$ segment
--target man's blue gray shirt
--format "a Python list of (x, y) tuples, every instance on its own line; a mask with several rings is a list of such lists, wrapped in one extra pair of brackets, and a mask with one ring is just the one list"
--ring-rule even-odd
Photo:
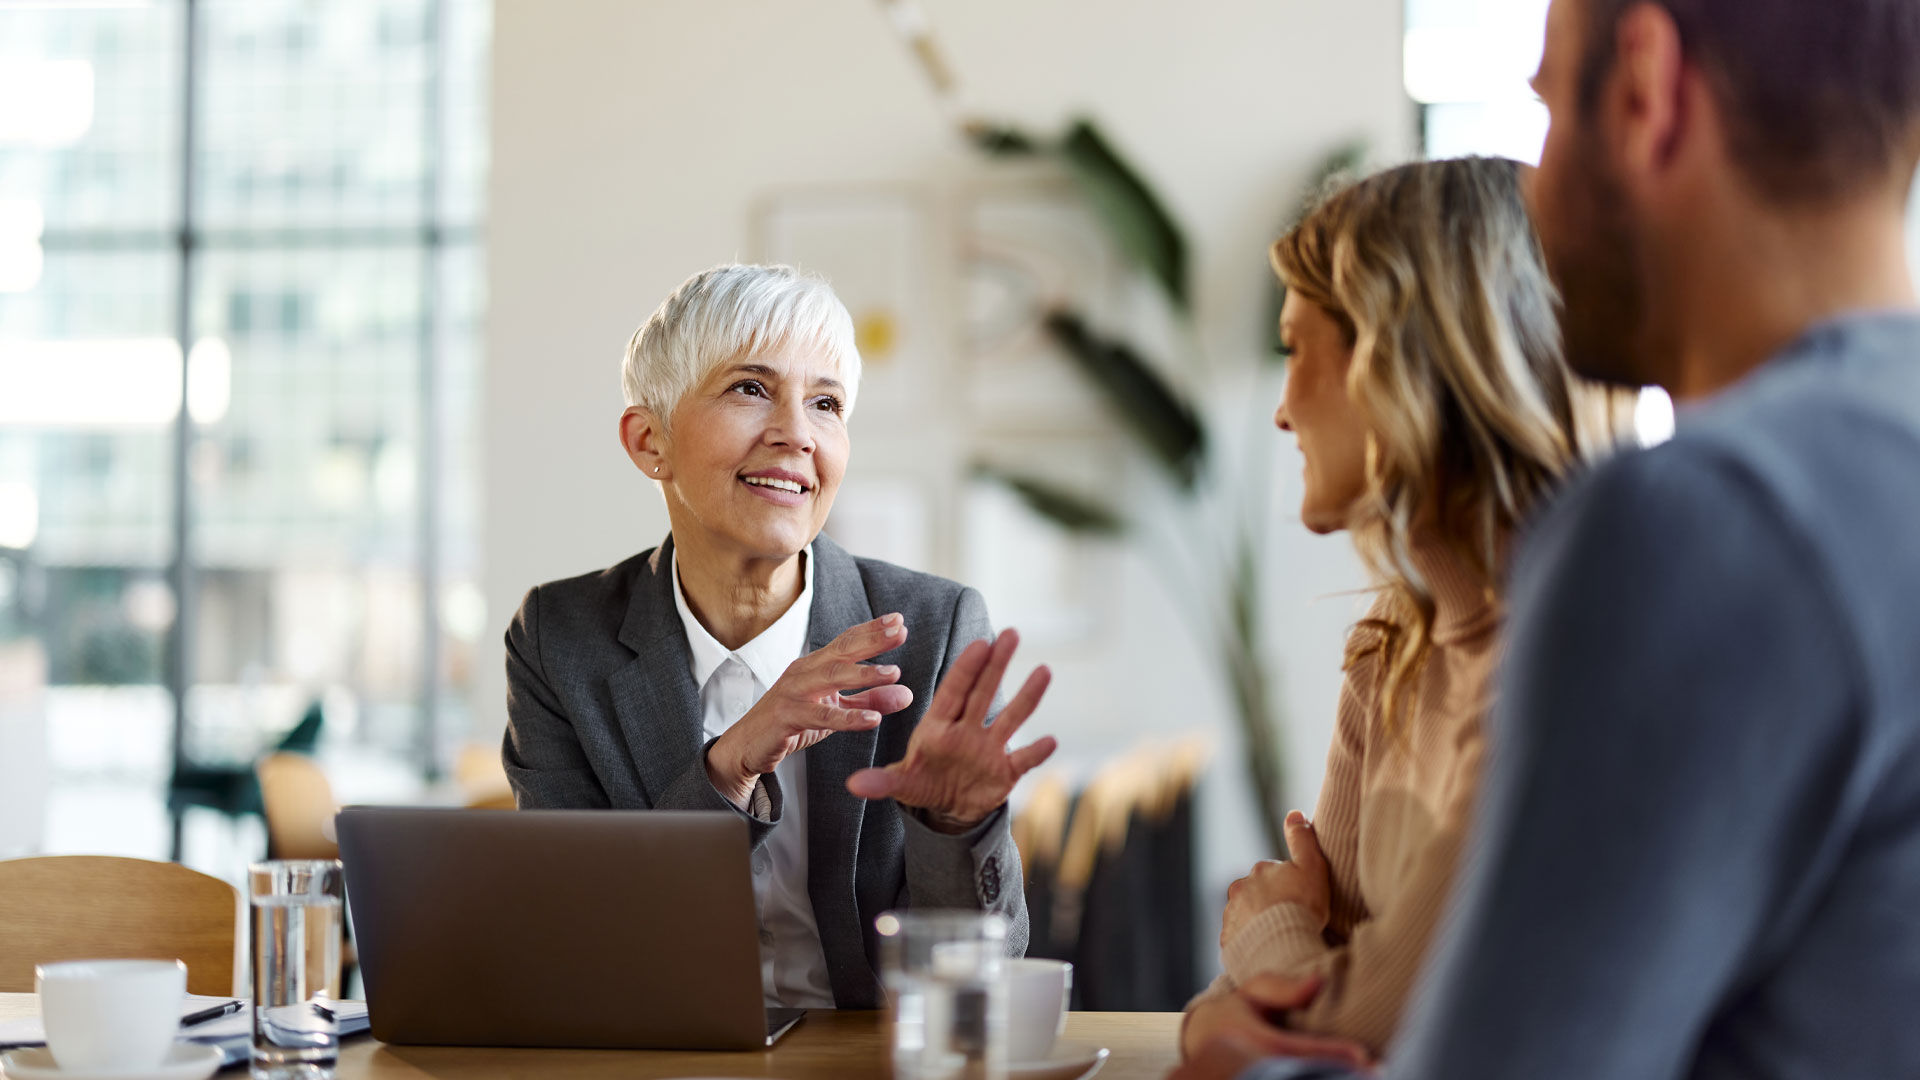
[[(1856, 316), (1819, 326), (1746, 379), (1685, 416), (1670, 443), (1613, 458), (1576, 483), (1532, 528), (1512, 569), (1506, 658), (1490, 723), (1492, 751), (1474, 835), (1452, 908), (1385, 1074), (1408, 1080), (1893, 1080), (1920, 1076), (1920, 314)], [(1251, 1069), (1245, 1080), (1303, 1080), (1347, 1075), (1324, 1065), (1274, 1060)]]

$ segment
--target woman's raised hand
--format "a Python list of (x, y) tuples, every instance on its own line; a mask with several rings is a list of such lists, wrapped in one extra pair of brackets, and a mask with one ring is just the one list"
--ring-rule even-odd
[[(812, 745), (837, 731), (856, 731), (877, 728), (883, 716), (905, 709), (914, 701), (911, 689), (897, 685), (901, 669), (891, 665), (870, 665), (862, 662), (900, 646), (908, 638), (903, 616), (895, 613), (849, 628), (824, 647), (793, 662), (765, 695), (709, 748), (705, 767), (716, 789), (737, 807), (746, 808), (759, 776), (771, 772), (788, 755)], [(842, 692), (867, 687), (860, 693)]]
[(903, 759), (885, 767), (861, 770), (850, 777), (846, 786), (851, 793), (866, 799), (889, 798), (927, 811), (934, 828), (957, 833), (977, 825), (1004, 802), (1019, 778), (1050, 756), (1057, 742), (1049, 736), (1009, 752), (1008, 742), (1037, 706), (1051, 679), (1046, 667), (1036, 669), (1012, 700), (989, 722), (988, 713), (1018, 643), (1018, 633), (1008, 629), (990, 645), (980, 640), (969, 645), (952, 665), (914, 731)]

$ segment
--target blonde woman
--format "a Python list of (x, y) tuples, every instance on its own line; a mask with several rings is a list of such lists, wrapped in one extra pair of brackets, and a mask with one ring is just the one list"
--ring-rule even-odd
[[(1349, 639), (1336, 733), (1315, 819), (1293, 812), (1285, 823), (1292, 862), (1263, 862), (1230, 889), (1222, 930), (1223, 977), (1190, 1005), (1181, 1046), (1190, 1055), (1215, 1037), (1237, 1037), (1266, 1052), (1365, 1061), (1388, 1046), (1442, 910), (1470, 819), (1482, 754), (1481, 721), (1497, 649), (1503, 566), (1511, 536), (1558, 486), (1580, 454), (1573, 380), (1561, 359), (1553, 292), (1523, 205), (1518, 164), (1500, 159), (1467, 159), (1414, 164), (1380, 173), (1328, 196), (1271, 249), (1272, 264), (1288, 290), (1279, 328), (1291, 370), (1275, 423), (1295, 436), (1305, 460), (1302, 520), (1318, 534), (1347, 530), (1376, 583), (1378, 598)], [(1319, 988), (1303, 1006), (1291, 991), (1303, 976)]]

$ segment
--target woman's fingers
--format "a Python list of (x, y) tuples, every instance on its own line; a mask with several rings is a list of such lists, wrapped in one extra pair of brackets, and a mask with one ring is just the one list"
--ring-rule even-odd
[(937, 809), (936, 801), (941, 786), (922, 771), (910, 770), (897, 762), (884, 768), (870, 768), (857, 771), (849, 777), (846, 786), (849, 792), (862, 799), (877, 799), (892, 798), (904, 805)]
[[(1238, 1040), (1249, 1044), (1261, 1054), (1340, 1062), (1355, 1068), (1367, 1068), (1371, 1063), (1371, 1057), (1365, 1047), (1338, 1038), (1294, 1032), (1271, 1022), (1237, 994), (1199, 1006), (1213, 1014), (1206, 1017), (1207, 1030), (1193, 1032), (1201, 1043), (1210, 1044), (1222, 1040)], [(1203, 1020), (1197, 1008), (1189, 1024), (1197, 1024)]]
[(1224, 1034), (1209, 1041), (1195, 1054), (1169, 1074), (1167, 1080), (1226, 1080), (1243, 1075), (1266, 1054), (1261, 1045), (1229, 1034)]
[(804, 728), (809, 729), (840, 731), (863, 731), (876, 727), (882, 722), (882, 713), (877, 710), (862, 708), (840, 708), (823, 704), (816, 707)]
[(937, 688), (925, 719), (955, 719), (960, 715), (969, 694), (989, 658), (991, 647), (986, 641), (976, 640), (968, 645), (950, 667)]
[(1011, 752), (1009, 757), (1014, 770), (1016, 779), (1044, 762), (1057, 749), (1057, 741), (1050, 735)]
[(868, 768), (857, 771), (850, 776), (846, 785), (851, 794), (864, 799), (881, 799), (892, 797), (901, 786), (899, 770), (893, 767), (881, 768)]
[(973, 725), (983, 725), (1011, 659), (1018, 646), (1019, 636), (1016, 630), (1009, 629), (1002, 632), (994, 642), (985, 667), (969, 691), (964, 711), (959, 718), (961, 722)]
[(1295, 810), (1288, 815), (1284, 823), (1285, 838), (1291, 860), (1307, 869), (1316, 868), (1324, 864), (1324, 858), (1311, 824), (1302, 812)]
[(842, 694), (841, 699), (842, 708), (874, 711), (887, 716), (900, 711), (911, 705), (914, 699), (910, 688), (896, 685), (886, 685), (855, 694)]
[(867, 688), (896, 683), (902, 677), (901, 669), (895, 665), (871, 665), (848, 661), (829, 661), (810, 672), (804, 688), (809, 695)]
[(1361, 1045), (1333, 1037), (1307, 1034), (1271, 1027), (1253, 1037), (1256, 1044), (1266, 1054), (1310, 1060), (1336, 1062), (1357, 1070), (1368, 1070), (1373, 1062), (1370, 1052)]
[(863, 661), (898, 647), (905, 642), (907, 635), (903, 616), (898, 613), (891, 613), (847, 629), (814, 655), (826, 654), (833, 659), (847, 661)]
[(1051, 681), (1050, 669), (1043, 665), (1031, 673), (1021, 689), (993, 720), (988, 729), (997, 737), (1000, 744), (1005, 745), (1034, 712)]

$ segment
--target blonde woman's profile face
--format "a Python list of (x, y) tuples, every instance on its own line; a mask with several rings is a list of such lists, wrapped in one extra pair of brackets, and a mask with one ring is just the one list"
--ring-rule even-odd
[(1301, 520), (1311, 530), (1322, 535), (1345, 529), (1352, 508), (1365, 491), (1366, 430), (1345, 386), (1354, 350), (1340, 324), (1320, 305), (1290, 290), (1283, 305), (1279, 327), (1282, 347), (1289, 359), (1285, 390), (1274, 420), (1280, 429), (1293, 434), (1304, 458)]

